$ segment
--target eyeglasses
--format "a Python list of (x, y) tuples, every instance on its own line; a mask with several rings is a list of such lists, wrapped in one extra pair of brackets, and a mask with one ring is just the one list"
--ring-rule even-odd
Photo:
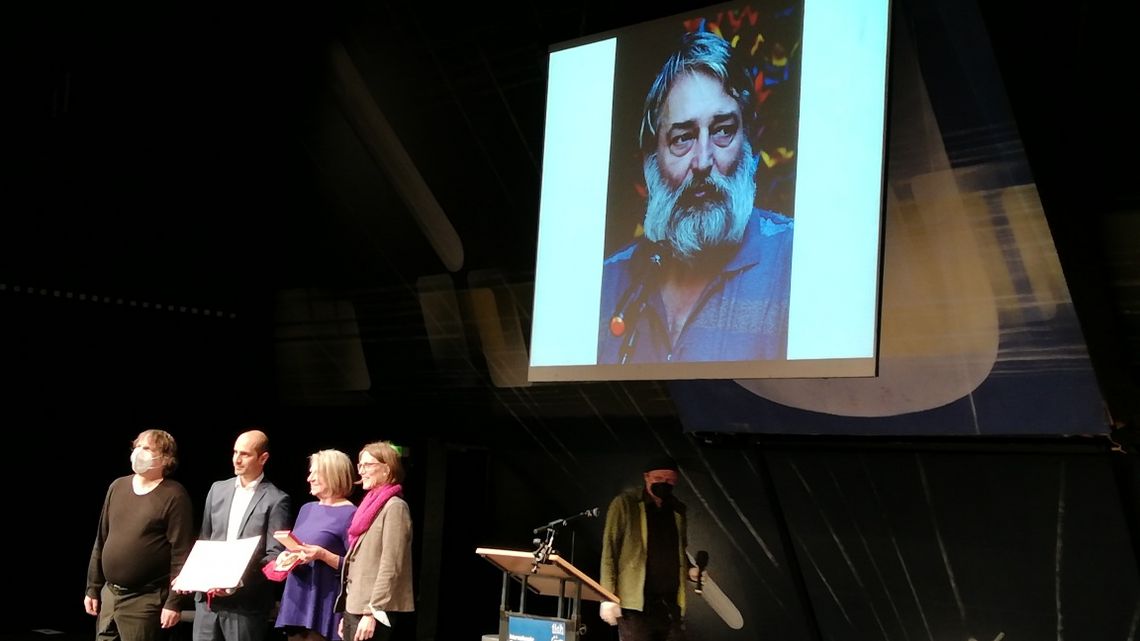
[(379, 462), (361, 462), (357, 464), (358, 470), (363, 470), (377, 467), (382, 464)]

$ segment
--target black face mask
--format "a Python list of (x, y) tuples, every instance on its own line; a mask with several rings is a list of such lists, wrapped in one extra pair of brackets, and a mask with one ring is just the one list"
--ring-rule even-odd
[(674, 488), (672, 484), (665, 482), (658, 482), (650, 485), (650, 491), (654, 496), (663, 501), (668, 501), (672, 496)]

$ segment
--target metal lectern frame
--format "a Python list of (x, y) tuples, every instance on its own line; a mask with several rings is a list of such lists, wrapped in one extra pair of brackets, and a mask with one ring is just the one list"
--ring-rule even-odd
[[(541, 595), (558, 596), (557, 617), (537, 617), (565, 623), (565, 641), (576, 641), (579, 633), (582, 600), (620, 602), (617, 597), (557, 554), (544, 555), (543, 559), (536, 558), (536, 553), (531, 551), (484, 548), (478, 548), (475, 552), (503, 571), (500, 611), (500, 639), (506, 639), (506, 618), (511, 615), (533, 616), (526, 613), (526, 597), (529, 590)], [(522, 583), (518, 611), (510, 611), (509, 606), (509, 586), (511, 577)]]

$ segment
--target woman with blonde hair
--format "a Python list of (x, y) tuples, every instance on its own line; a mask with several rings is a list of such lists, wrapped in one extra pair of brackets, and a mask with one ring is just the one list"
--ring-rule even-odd
[(353, 488), (353, 464), (348, 455), (338, 450), (326, 449), (310, 455), (308, 481), (311, 493), (317, 500), (308, 502), (300, 508), (292, 533), (293, 549), (282, 552), (276, 565), (276, 572), (267, 569), (266, 575), (279, 580), (287, 571), (276, 627), (284, 629), (290, 641), (323, 641), (337, 638), (338, 616), (334, 607), (339, 591), (339, 571), (348, 546), (348, 527), (357, 507), (347, 499)]

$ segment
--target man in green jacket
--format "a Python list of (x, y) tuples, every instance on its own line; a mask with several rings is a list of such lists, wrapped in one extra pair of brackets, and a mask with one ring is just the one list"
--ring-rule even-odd
[(672, 458), (664, 457), (649, 462), (644, 468), (644, 485), (626, 490), (613, 499), (608, 508), (603, 538), (601, 585), (619, 597), (620, 603), (602, 602), (600, 612), (602, 619), (612, 625), (618, 625), (620, 641), (684, 641), (685, 579), (697, 580), (697, 567), (690, 568), (685, 551), (687, 543), (686, 506), (672, 495), (678, 476), (678, 466)]

